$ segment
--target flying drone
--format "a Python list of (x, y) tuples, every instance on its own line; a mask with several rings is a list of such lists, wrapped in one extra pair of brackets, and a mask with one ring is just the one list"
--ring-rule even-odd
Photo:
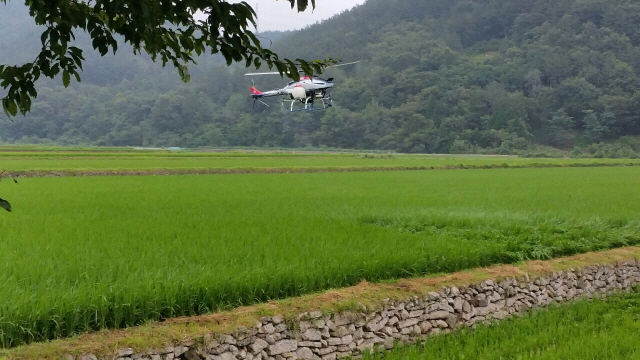
[[(263, 98), (278, 96), (283, 96), (282, 103), (284, 108), (285, 102), (290, 102), (289, 112), (305, 111), (324, 110), (332, 106), (332, 101), (331, 97), (328, 93), (329, 89), (334, 87), (333, 78), (324, 79), (317, 76), (302, 76), (299, 81), (293, 81), (288, 83), (284, 88), (263, 92), (259, 91), (254, 85), (250, 87), (254, 101), (258, 101), (269, 107), (269, 105), (261, 100)], [(244, 75), (246, 76), (280, 75), (280, 72), (267, 72), (263, 73), (250, 73)], [(330, 67), (338, 67), (356, 64), (362, 62), (360, 61), (328, 66)], [(314, 103), (318, 101), (322, 103), (322, 108), (314, 109)], [(304, 104), (297, 108), (293, 105), (299, 103)]]

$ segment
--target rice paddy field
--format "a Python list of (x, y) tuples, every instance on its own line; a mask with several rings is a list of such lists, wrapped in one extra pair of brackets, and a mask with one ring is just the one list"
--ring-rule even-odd
[[(640, 243), (640, 167), (575, 167), (437, 171), (336, 172), (318, 173), (141, 176), (45, 177), (21, 178), (18, 185), (5, 181), (0, 184), (0, 196), (13, 202), (13, 213), (0, 213), (0, 275), (0, 347), (7, 348), (103, 328), (119, 328), (177, 316), (201, 314), (221, 309), (351, 285), (364, 279), (374, 281), (445, 272), (493, 264), (552, 257)], [(0, 155), (0, 168), (34, 169), (38, 160), (56, 169), (74, 166), (64, 161), (85, 161), (93, 166), (132, 166), (125, 157), (69, 158), (48, 153), (30, 156)], [(273, 166), (269, 161), (299, 161), (300, 166), (309, 166), (312, 157), (333, 166), (343, 160), (350, 165), (373, 160), (352, 155), (276, 156), (211, 156), (194, 161), (229, 161), (227, 167), (244, 160), (256, 166)], [(175, 161), (177, 167), (192, 159), (153, 157), (133, 160), (148, 167), (150, 161)], [(414, 157), (424, 162), (437, 161), (430, 157)], [(455, 164), (470, 158), (449, 158)], [(379, 161), (405, 161), (400, 157)], [(508, 158), (511, 162), (530, 159)]]
[(562, 359), (571, 360), (596, 359), (603, 360), (636, 359), (640, 358), (640, 342), (636, 339), (640, 328), (640, 293), (634, 293), (607, 299), (585, 300), (565, 306), (536, 311), (525, 316), (509, 319), (496, 324), (479, 326), (474, 330), (462, 330), (455, 333), (430, 338), (422, 345), (372, 355), (364, 356), (364, 360), (384, 360), (475, 359), (546, 359), (551, 360)]

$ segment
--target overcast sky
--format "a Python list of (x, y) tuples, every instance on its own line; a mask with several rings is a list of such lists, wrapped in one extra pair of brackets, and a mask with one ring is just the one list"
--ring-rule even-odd
[[(289, 1), (283, 0), (244, 0), (248, 3), (255, 9), (257, 4), (260, 31), (277, 30), (292, 30), (304, 28), (306, 26), (328, 18), (345, 10), (350, 9), (357, 5), (364, 3), (367, 0), (316, 0), (316, 7), (314, 11), (310, 8), (302, 13), (298, 13), (295, 9), (291, 9)], [(240, 2), (240, 0), (234, 0), (234, 2)]]

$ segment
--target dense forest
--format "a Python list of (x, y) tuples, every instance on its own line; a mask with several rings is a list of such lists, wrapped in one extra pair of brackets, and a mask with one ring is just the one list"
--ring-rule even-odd
[[(336, 106), (325, 111), (295, 113), (283, 112), (277, 99), (270, 108), (258, 103), (254, 108), (248, 89), (251, 83), (243, 66), (228, 66), (217, 57), (202, 58), (191, 69), (192, 81), (184, 85), (174, 71), (124, 49), (115, 56), (100, 57), (78, 39), (88, 58), (82, 81), (65, 89), (58, 81), (40, 81), (38, 98), (27, 117), (0, 121), (1, 142), (149, 146), (216, 147), (223, 146), (300, 147), (328, 147), (428, 153), (549, 153), (557, 149), (598, 156), (634, 156), (640, 149), (640, 4), (632, 0), (371, 0), (322, 23), (295, 32), (261, 34), (266, 44), (284, 56), (308, 58), (338, 58), (345, 61), (364, 60), (355, 66), (327, 70), (325, 76), (337, 79), (332, 94)], [(31, 22), (23, 5), (11, 0), (7, 7), (0, 6), (0, 63), (30, 61), (38, 43), (40, 29), (23, 25)], [(278, 76), (255, 78), (257, 88), (269, 90), (287, 83)]]

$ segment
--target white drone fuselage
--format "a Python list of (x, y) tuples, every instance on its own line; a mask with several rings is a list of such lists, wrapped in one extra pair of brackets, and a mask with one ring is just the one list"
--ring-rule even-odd
[(309, 98), (309, 97), (324, 96), (326, 90), (332, 88), (335, 84), (330, 80), (326, 80), (316, 76), (312, 77), (305, 76), (300, 79), (300, 81), (287, 83), (289, 84), (285, 88), (262, 92), (259, 91), (253, 87), (251, 89), (253, 93), (252, 97), (255, 98), (271, 97), (276, 96), (289, 96), (293, 99), (302, 100)]

